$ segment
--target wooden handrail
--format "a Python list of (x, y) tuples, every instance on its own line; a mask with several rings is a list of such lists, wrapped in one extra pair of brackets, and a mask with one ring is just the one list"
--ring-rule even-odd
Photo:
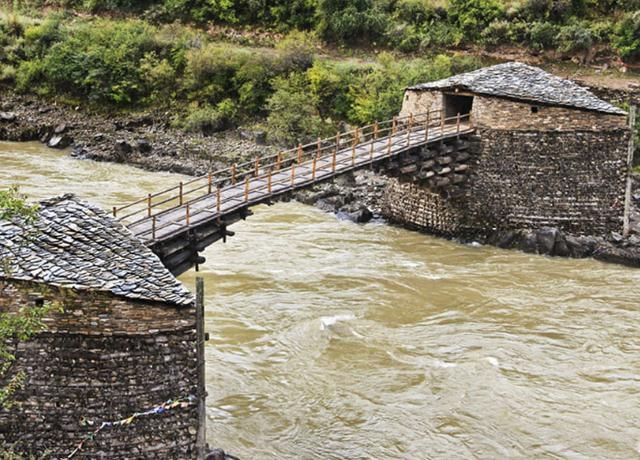
[[(343, 133), (338, 132), (334, 138), (320, 139), (305, 145), (300, 144), (292, 149), (256, 158), (250, 161), (212, 172), (158, 192), (148, 194), (146, 197), (113, 209), (114, 216), (120, 220), (128, 219), (140, 214), (141, 219), (135, 219), (133, 223), (138, 222), (155, 215), (161, 215), (176, 208), (162, 209), (163, 206), (176, 200), (180, 206), (188, 202), (194, 202), (211, 194), (215, 185), (217, 191), (227, 189), (240, 180), (262, 177), (283, 166), (292, 168), (293, 184), (295, 184), (295, 162), (302, 164), (313, 159), (319, 160), (331, 157), (331, 161), (327, 163), (335, 171), (337, 155), (345, 145), (352, 148), (351, 163), (356, 166), (356, 149), (369, 139), (371, 142), (369, 158), (373, 160), (374, 142), (387, 137), (388, 156), (392, 154), (393, 138), (402, 132), (406, 132), (406, 146), (411, 145), (413, 141), (411, 133), (418, 130), (425, 130), (425, 140), (428, 140), (430, 127), (439, 125), (442, 135), (450, 129), (444, 126), (455, 120), (454, 132), (459, 134), (461, 121), (471, 118), (468, 114), (445, 118), (439, 109), (420, 114), (411, 114), (405, 117), (395, 117), (390, 120), (378, 122)], [(144, 210), (136, 209), (122, 216), (122, 211), (144, 203)], [(315, 170), (322, 170), (322, 163), (314, 168), (311, 162), (312, 179), (315, 180)], [(187, 197), (207, 189), (204, 195), (191, 198)], [(219, 199), (221, 205), (227, 200)]]

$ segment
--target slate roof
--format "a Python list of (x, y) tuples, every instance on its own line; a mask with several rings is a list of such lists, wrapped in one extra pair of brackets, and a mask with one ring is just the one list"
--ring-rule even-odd
[(104, 291), (126, 298), (164, 302), (179, 306), (189, 306), (193, 301), (192, 295), (163, 265), (157, 256), (137, 239), (124, 226), (113, 219), (104, 210), (79, 200), (72, 195), (64, 195), (53, 199), (41, 202), (37, 220), (29, 226), (19, 225), (17, 221), (0, 220), (0, 268), (0, 278), (41, 282), (64, 287)]
[(517, 99), (536, 102), (547, 105), (555, 105), (589, 110), (613, 114), (626, 115), (624, 111), (597, 97), (589, 91), (573, 82), (553, 75), (539, 68), (530, 66), (519, 62), (509, 62), (450, 77), (445, 79), (413, 86), (407, 89), (412, 90), (445, 90), (457, 88), (479, 94)]

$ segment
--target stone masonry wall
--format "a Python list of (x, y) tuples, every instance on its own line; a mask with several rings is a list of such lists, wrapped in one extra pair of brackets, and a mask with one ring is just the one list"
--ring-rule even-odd
[(387, 191), (383, 213), (391, 220), (412, 227), (418, 227), (430, 232), (460, 235), (489, 232), (496, 229), (534, 229), (550, 226), (575, 234), (598, 235), (622, 231), (625, 187), (627, 170), (626, 155), (629, 136), (629, 130), (556, 132), (481, 130), (469, 163), (469, 179), (463, 186), (463, 193), (455, 198), (434, 197), (434, 193), (423, 184), (402, 184), (393, 180)]
[[(477, 126), (494, 129), (525, 130), (552, 130), (557, 131), (581, 129), (597, 130), (604, 129), (617, 129), (626, 127), (626, 117), (622, 115), (606, 114), (592, 111), (548, 106), (531, 103), (515, 101), (503, 98), (474, 95), (471, 117), (472, 122)], [(400, 116), (407, 116), (411, 113), (416, 114), (432, 110), (442, 110), (443, 99), (442, 93), (435, 91), (406, 91)], [(537, 111), (532, 113), (532, 107)]]
[[(15, 363), (10, 370), (10, 376), (21, 370), (28, 376), (25, 384), (13, 397), (14, 407), (0, 411), (0, 444), (14, 444), (15, 451), (38, 456), (47, 451), (51, 458), (66, 458), (84, 438), (104, 421), (115, 421), (152, 408), (170, 399), (195, 395), (197, 380), (195, 313), (193, 308), (177, 308), (163, 304), (127, 300), (104, 293), (79, 292), (46, 287), (35, 283), (0, 281), (0, 311), (11, 311), (22, 306), (34, 308), (34, 299), (41, 298), (61, 303), (65, 311), (51, 314), (45, 321), (49, 329), (29, 341), (18, 344)], [(88, 440), (74, 458), (163, 458), (180, 459), (195, 458), (195, 443), (197, 428), (196, 406), (190, 405), (160, 414), (138, 418), (129, 425), (104, 429), (92, 440)], [(95, 425), (83, 424), (83, 420), (94, 421)]]

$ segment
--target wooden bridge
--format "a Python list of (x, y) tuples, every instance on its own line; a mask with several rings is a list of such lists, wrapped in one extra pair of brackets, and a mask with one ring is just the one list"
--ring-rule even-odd
[(254, 161), (232, 166), (151, 194), (134, 202), (112, 208), (113, 216), (124, 223), (137, 237), (153, 250), (176, 276), (205, 261), (198, 253), (217, 240), (233, 235), (226, 227), (250, 215), (249, 207), (263, 203), (269, 203), (275, 198), (363, 167), (392, 161), (405, 152), (430, 144), (458, 138), (474, 131), (467, 114), (446, 118), (442, 112), (436, 111), (376, 123), (312, 143), (273, 155), (258, 158)]

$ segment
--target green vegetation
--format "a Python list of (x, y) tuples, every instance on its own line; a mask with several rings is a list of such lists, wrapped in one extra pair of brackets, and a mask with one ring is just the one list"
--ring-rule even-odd
[[(26, 378), (24, 371), (16, 373), (9, 379), (7, 374), (16, 358), (13, 352), (13, 345), (18, 341), (25, 341), (45, 328), (42, 318), (51, 310), (52, 305), (45, 305), (41, 307), (23, 307), (16, 313), (10, 313), (4, 312), (0, 313), (0, 379), (3, 383), (0, 387), (0, 409), (8, 407), (12, 404), (11, 397), (24, 383)], [(16, 187), (5, 190), (0, 190), (0, 220), (11, 220), (19, 225), (30, 224), (37, 216), (37, 206), (27, 204), (24, 197), (19, 193)], [(3, 271), (8, 271), (9, 260), (0, 260), (0, 264), (4, 267)], [(0, 455), (8, 454), (0, 448)]]

